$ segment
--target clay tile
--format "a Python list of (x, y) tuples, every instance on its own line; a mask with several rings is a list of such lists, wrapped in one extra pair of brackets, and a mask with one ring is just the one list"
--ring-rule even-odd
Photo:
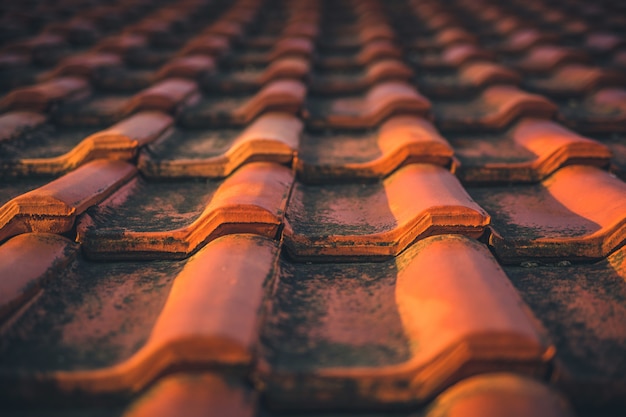
[[(271, 163), (256, 162), (244, 165), (223, 181), (215, 181), (198, 189), (198, 185), (177, 183), (175, 189), (166, 184), (150, 183), (137, 183), (122, 190), (81, 219), (77, 227), (78, 239), (82, 244), (86, 254), (96, 259), (141, 259), (166, 258), (179, 259), (188, 256), (209, 241), (226, 234), (241, 233), (252, 233), (273, 238), (282, 222), (287, 196), (294, 177), (289, 168)], [(160, 207), (163, 195), (174, 196), (182, 192), (195, 192), (194, 199), (199, 200), (196, 208), (180, 208), (172, 205)], [(171, 221), (153, 224), (152, 216), (156, 219), (167, 219)], [(115, 216), (106, 215), (115, 206)], [(143, 213), (153, 213), (149, 217)], [(196, 191), (190, 191), (194, 186)]]
[(45, 123), (47, 118), (45, 115), (32, 112), (18, 111), (16, 112), (11, 112), (0, 115), (0, 143), (13, 139), (25, 132), (35, 129)]
[(376, 40), (366, 44), (356, 58), (361, 65), (365, 65), (377, 60), (389, 58), (394, 59), (399, 59), (402, 57), (402, 53), (399, 48), (389, 41), (387, 40)]
[(0, 241), (21, 233), (33, 232), (56, 233), (63, 233), (68, 231), (73, 227), (75, 218), (91, 206), (96, 204), (106, 198), (136, 174), (136, 170), (132, 165), (119, 161), (98, 160), (85, 165), (78, 169), (48, 184), (13, 199), (0, 208)]
[(178, 78), (168, 78), (139, 93), (133, 97), (127, 106), (127, 111), (132, 112), (142, 110), (153, 110), (162, 111), (168, 113), (176, 113), (186, 101), (193, 99), (193, 97), (198, 95), (198, 87), (197, 83), (186, 79)]
[(6, 52), (0, 52), (0, 71), (8, 68), (25, 67), (32, 63), (30, 57), (26, 54)]
[(567, 63), (585, 63), (589, 60), (587, 54), (579, 50), (558, 46), (541, 45), (533, 47), (517, 64), (517, 68), (527, 73), (544, 73), (552, 71), (557, 66)]
[(393, 59), (385, 59), (373, 63), (367, 66), (365, 77), (367, 81), (368, 85), (373, 85), (379, 82), (390, 80), (394, 80), (409, 81), (413, 76), (413, 71), (405, 64), (401, 61)]
[(290, 37), (288, 38), (284, 38), (277, 42), (269, 56), (269, 62), (279, 58), (289, 56), (300, 56), (306, 58), (310, 58), (313, 52), (313, 44), (308, 38), (294, 38)]
[(237, 39), (242, 37), (244, 33), (241, 23), (236, 22), (227, 20), (219, 20), (208, 28), (203, 33), (207, 35), (219, 35), (227, 37), (229, 39)]
[(7, 110), (16, 110), (21, 109), (33, 111), (46, 111), (53, 105), (58, 102), (74, 100), (86, 97), (90, 92), (90, 88), (88, 83), (84, 78), (70, 77), (61, 77), (32, 86), (15, 89), (0, 101), (0, 108)]
[(323, 108), (320, 115), (313, 115), (309, 122), (312, 127), (362, 128), (374, 127), (389, 117), (395, 114), (413, 114), (419, 116), (423, 116), (429, 113), (431, 105), (429, 101), (418, 93), (415, 89), (408, 84), (397, 81), (387, 81), (372, 87), (363, 98), (349, 98), (332, 100), (328, 106), (320, 104)]
[(224, 36), (210, 34), (208, 35), (203, 35), (196, 37), (189, 41), (185, 47), (181, 50), (181, 55), (206, 55), (218, 57), (224, 54), (230, 47), (230, 42), (228, 38)]
[(503, 374), (490, 374), (471, 377), (454, 385), (438, 396), (425, 412), (425, 417), (463, 417), (472, 416), (495, 417), (503, 416), (518, 417), (534, 416), (539, 417), (574, 417), (569, 405), (560, 395), (546, 385), (531, 379), (513, 374)]
[(556, 36), (543, 33), (536, 29), (520, 29), (510, 35), (506, 41), (499, 47), (503, 52), (520, 53), (525, 51), (534, 46), (545, 43), (553, 42), (557, 41)]
[(626, 210), (626, 184), (610, 174), (595, 167), (578, 165), (563, 167), (540, 184), (508, 188), (490, 188), (488, 195), (477, 189), (470, 190), (473, 197), (493, 215), (492, 233), (490, 242), (499, 258), (506, 263), (516, 263), (533, 259), (568, 260), (598, 259), (606, 256), (624, 242), (624, 214)]
[(147, 47), (148, 41), (146, 37), (142, 35), (128, 33), (103, 39), (94, 48), (95, 51), (106, 53), (125, 54)]
[(61, 236), (46, 234), (34, 234), (28, 233), (14, 237), (0, 246), (0, 304), (0, 319), (4, 321), (9, 315), (36, 295), (41, 289), (42, 283), (56, 275), (68, 265), (75, 255), (77, 247), (73, 242)]
[(447, 29), (440, 32), (436, 35), (436, 44), (445, 47), (453, 45), (451, 44), (464, 43), (462, 44), (475, 43), (476, 41), (476, 36), (471, 34), (465, 30), (459, 27), (455, 27)]
[(526, 117), (552, 118), (556, 113), (557, 109), (556, 105), (542, 96), (525, 92), (513, 86), (492, 86), (485, 90), (480, 97), (470, 103), (465, 102), (448, 104), (442, 103), (437, 110), (437, 121), (442, 129), (456, 130), (475, 129), (501, 129), (517, 118)]
[(469, 62), (477, 60), (493, 60), (493, 54), (480, 48), (473, 44), (463, 44), (461, 45), (456, 45), (446, 48), (442, 55), (442, 61), (453, 67), (458, 67)]
[(168, 115), (157, 112), (141, 112), (135, 114), (116, 124), (104, 130), (97, 132), (87, 138), (97, 145), (104, 145), (118, 148), (131, 147), (135, 149), (144, 146), (158, 138), (172, 126), (174, 120)]
[(607, 53), (612, 51), (618, 48), (626, 45), (626, 40), (623, 38), (617, 35), (609, 33), (591, 33), (587, 38), (585, 42), (585, 46), (593, 52), (603, 53)]
[(379, 40), (391, 41), (395, 39), (395, 35), (394, 31), (391, 27), (386, 24), (378, 24), (376, 25), (371, 25), (365, 26), (363, 30), (361, 30), (358, 36), (361, 43), (365, 44)]
[(310, 62), (304, 58), (292, 57), (287, 57), (274, 60), (270, 63), (262, 74), (259, 81), (260, 85), (264, 85), (272, 81), (282, 79), (293, 79), (302, 80), (310, 73)]
[(256, 413), (253, 397), (242, 384), (234, 384), (221, 376), (214, 374), (204, 373), (206, 374), (186, 374), (165, 377), (131, 405), (123, 415), (125, 417), (169, 417), (180, 414), (190, 417), (202, 417), (207, 415), (241, 417), (253, 417)]
[(177, 78), (195, 79), (196, 80), (205, 75), (214, 72), (216, 68), (215, 61), (211, 56), (203, 55), (189, 55), (183, 57), (175, 58), (163, 67), (159, 71), (155, 77), (156, 79)]
[(511, 84), (516, 85), (521, 82), (521, 76), (514, 71), (506, 67), (490, 62), (473, 62), (463, 66), (460, 71), (460, 78), (464, 81), (471, 85), (479, 87), (492, 84)]
[(2, 50), (5, 52), (31, 55), (37, 50), (60, 47), (66, 45), (65, 38), (59, 35), (48, 33), (42, 33), (42, 34), (26, 40), (20, 41), (8, 45)]
[(603, 88), (585, 97), (582, 101), (572, 100), (561, 107), (561, 116), (567, 125), (583, 132), (621, 132), (626, 131), (626, 91), (622, 88)]
[(534, 88), (543, 92), (551, 96), (580, 96), (587, 92), (590, 92), (600, 87), (626, 85), (626, 77), (618, 71), (607, 70), (597, 67), (593, 67), (577, 64), (570, 64), (562, 67), (554, 72), (554, 75), (544, 80), (538, 81), (532, 84)]
[(286, 26), (281, 35), (288, 38), (291, 37), (300, 38), (298, 37), (314, 39), (319, 35), (319, 30), (318, 25), (314, 23), (310, 23), (302, 22), (298, 21), (298, 22), (293, 23)]
[[(536, 325), (535, 319), (487, 248), (468, 238), (456, 235), (443, 235), (422, 240), (392, 260), (381, 264), (368, 263), (296, 264), (283, 260), (263, 338), (265, 350), (271, 353), (260, 362), (259, 369), (269, 404), (274, 407), (289, 408), (294, 407), (335, 409), (341, 407), (370, 410), (395, 404), (421, 403), (466, 377), (468, 367), (478, 373), (510, 370), (531, 376), (546, 370), (555, 352)], [(354, 359), (348, 362), (330, 353), (339, 350)], [(299, 329), (297, 339), (290, 331), (291, 327)]]
[(278, 113), (266, 113), (258, 118), (239, 134), (233, 136), (231, 145), (223, 152), (218, 153), (212, 148), (210, 154), (206, 156), (195, 150), (194, 157), (172, 158), (170, 149), (164, 146), (163, 153), (159, 152), (159, 145), (155, 145), (150, 151), (142, 154), (139, 160), (139, 168), (147, 177), (156, 178), (199, 177), (212, 178), (219, 178), (226, 177), (243, 164), (253, 161), (263, 161), (284, 164), (290, 163), (298, 146), (299, 138), (303, 127), (301, 121), (293, 115)]
[(121, 66), (122, 62), (121, 58), (117, 55), (108, 53), (88, 53), (90, 54), (75, 55), (63, 60), (57, 68), (51, 72), (50, 78), (55, 78), (65, 76), (71, 76), (87, 78), (91, 78), (94, 74), (94, 72), (104, 67)]
[[(489, 222), (489, 215), (471, 200), (456, 178), (447, 170), (439, 166), (422, 164), (410, 164), (399, 169), (380, 184), (370, 186), (367, 192), (360, 183), (319, 187), (296, 184), (290, 200), (285, 222), (285, 242), (291, 254), (298, 259), (306, 259), (324, 256), (328, 259), (341, 258), (351, 259), (360, 257), (377, 258), (394, 256), (414, 241), (436, 233), (460, 233), (478, 237)], [(405, 193), (410, 188), (411, 194)]]
[(446, 166), (451, 162), (453, 151), (448, 143), (426, 119), (410, 116), (394, 116), (383, 123), (372, 140), (356, 133), (344, 135), (311, 136), (310, 146), (301, 147), (296, 165), (299, 179), (305, 183), (340, 182), (348, 180), (359, 180), (375, 178), (384, 178), (399, 167), (407, 163), (428, 163)]

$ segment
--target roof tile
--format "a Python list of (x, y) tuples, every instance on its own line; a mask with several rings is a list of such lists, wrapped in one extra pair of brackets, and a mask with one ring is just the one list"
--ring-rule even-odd
[(88, 83), (84, 78), (70, 77), (61, 77), (32, 86), (19, 88), (14, 90), (3, 98), (0, 102), (0, 109), (5, 110), (47, 111), (52, 106), (59, 102), (82, 99), (90, 93), (90, 88)]
[(263, 347), (259, 371), (271, 406), (285, 408), (351, 408), (370, 409), (392, 404), (421, 402), (472, 372), (514, 370), (524, 373), (537, 374), (554, 355), (554, 349), (543, 339), (528, 310), (486, 247), (466, 237), (451, 235), (423, 239), (393, 260), (382, 263), (295, 264), (283, 258), (278, 283), (271, 298), (266, 323), (262, 332)]
[[(322, 186), (305, 185), (298, 183), (294, 187), (286, 213), (285, 244), (292, 256), (304, 259), (324, 257), (324, 259), (345, 258), (386, 258), (398, 254), (414, 241), (433, 234), (458, 233), (476, 237), (480, 236), (489, 222), (489, 215), (470, 199), (458, 181), (450, 172), (439, 166), (422, 164), (410, 164), (399, 169), (381, 183), (371, 184), (337, 184)], [(412, 189), (410, 196), (405, 192)]]
[(294, 176), (288, 168), (276, 164), (257, 162), (242, 166), (225, 180), (202, 183), (192, 181), (168, 183), (149, 182), (138, 179), (132, 182), (81, 218), (77, 226), (78, 240), (83, 244), (83, 249), (90, 257), (100, 259), (146, 258), (179, 259), (187, 256), (209, 241), (225, 234), (242, 233), (253, 233), (274, 238), (281, 223), (287, 199)]
[(622, 132), (626, 131), (626, 89), (622, 88), (603, 88), (577, 100), (569, 100), (560, 107), (561, 116), (565, 124), (579, 131), (587, 133), (614, 132)]
[(116, 161), (97, 160), (85, 165), (75, 171), (32, 191), (14, 198), (0, 207), (0, 241), (24, 232), (64, 233), (72, 229), (75, 218), (89, 207), (98, 203), (113, 193), (122, 185), (135, 175), (136, 169), (128, 163)]
[(571, 64), (561, 67), (548, 77), (531, 80), (529, 82), (530, 87), (538, 91), (551, 97), (557, 97), (580, 96), (602, 87), (613, 86), (626, 86), (626, 76), (618, 71), (608, 70), (600, 68), (577, 64)]

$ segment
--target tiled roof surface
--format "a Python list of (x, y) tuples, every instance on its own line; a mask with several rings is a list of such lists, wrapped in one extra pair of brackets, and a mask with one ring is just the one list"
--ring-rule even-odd
[(618, 0), (450, 0), (110, 0), (21, 1), (0, 4), (0, 415), (18, 416), (310, 416), (624, 416), (626, 401), (626, 6)]

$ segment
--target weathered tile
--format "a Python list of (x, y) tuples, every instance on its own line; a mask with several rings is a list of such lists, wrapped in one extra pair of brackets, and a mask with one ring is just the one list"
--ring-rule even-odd
[(610, 149), (601, 143), (579, 135), (550, 120), (523, 118), (505, 131), (492, 133), (460, 133), (447, 136), (461, 164), (454, 173), (465, 183), (504, 183), (537, 182), (545, 178), (563, 166), (574, 164), (592, 165), (602, 167), (608, 166), (612, 157)]
[(556, 70), (550, 76), (531, 79), (527, 80), (526, 84), (532, 89), (548, 96), (563, 98), (580, 96), (592, 92), (597, 89), (605, 87), (626, 86), (626, 75), (617, 71), (603, 69), (599, 67), (595, 67), (577, 64), (572, 64), (563, 66)]
[(59, 233), (69, 232), (73, 227), (76, 217), (92, 206), (103, 200), (114, 192), (136, 174), (135, 167), (123, 161), (114, 161), (98, 160), (89, 163), (62, 177), (38, 188), (13, 198), (0, 207), (0, 241), (19, 234), (28, 232)]
[(300, 259), (317, 258), (331, 259), (386, 258), (396, 255), (416, 240), (435, 234), (448, 233), (458, 233), (476, 237), (480, 236), (489, 222), (489, 215), (473, 202), (455, 177), (443, 167), (424, 164), (410, 164), (401, 168), (380, 183), (364, 184), (305, 185), (298, 182), (294, 187), (287, 210), (285, 222), (285, 244), (291, 255)]
[(524, 73), (529, 74), (539, 74), (552, 72), (558, 66), (566, 64), (584, 64), (588, 62), (589, 58), (587, 54), (581, 50), (566, 47), (551, 45), (540, 45), (532, 48), (523, 56), (513, 64), (515, 67)]
[(557, 358), (553, 379), (555, 383), (577, 406), (597, 411), (607, 407), (617, 411), (626, 407), (626, 330), (623, 324), (626, 319), (626, 266), (624, 262), (625, 248), (623, 247), (597, 263), (579, 264), (564, 263), (549, 265), (528, 264), (524, 267), (510, 266), (505, 269), (512, 282), (538, 318), (542, 321), (557, 349)]
[(260, 115), (266, 112), (282, 112), (290, 114), (297, 114), (301, 109), (306, 91), (305, 85), (298, 81), (292, 80), (277, 80), (269, 83), (254, 95), (242, 97), (235, 96), (223, 97), (216, 97), (212, 95), (204, 98), (196, 105), (185, 109), (180, 116), (180, 122), (187, 127), (237, 127), (246, 125)]
[(181, 373), (165, 377), (159, 381), (129, 407), (123, 415), (127, 417), (175, 417), (182, 414), (191, 417), (220, 417), (224, 416), (241, 417), (252, 417), (256, 415), (256, 395), (242, 383), (217, 374), (208, 373)]
[(201, 55), (189, 55), (176, 58), (172, 60), (158, 71), (155, 76), (156, 79), (179, 78), (189, 79), (198, 81), (202, 78), (215, 72), (216, 71), (216, 67), (214, 58), (208, 55)]
[(439, 128), (445, 132), (452, 131), (485, 130), (500, 130), (516, 119), (523, 117), (534, 117), (548, 119), (553, 118), (557, 111), (557, 106), (543, 96), (529, 93), (512, 86), (491, 86), (475, 98), (463, 100), (439, 100), (434, 103), (435, 119)]
[(107, 129), (94, 132), (93, 128), (64, 128), (48, 124), (41, 126), (34, 130), (19, 135), (10, 141), (0, 144), (0, 149), (3, 155), (0, 159), (0, 176), (7, 177), (34, 175), (57, 176), (70, 171), (94, 159), (129, 160), (135, 157), (139, 148), (155, 140), (171, 126), (172, 118), (162, 113), (152, 112), (140, 112)]
[(41, 292), (42, 284), (60, 274), (75, 257), (78, 246), (66, 238), (51, 234), (38, 234), (28, 233), (14, 237), (0, 246), (0, 298), (0, 321), (4, 321), (8, 316)]
[(580, 98), (567, 100), (560, 107), (561, 117), (564, 123), (576, 130), (586, 133), (607, 133), (622, 132), (626, 131), (626, 89), (622, 88), (603, 88)]
[(413, 78), (413, 71), (405, 64), (401, 61), (393, 59), (385, 59), (377, 61), (366, 66), (363, 70), (357, 71), (340, 71), (333, 70), (319, 71), (313, 75), (310, 82), (311, 90), (313, 94), (352, 94), (361, 93), (379, 83), (394, 80), (408, 82)]
[(93, 258), (102, 259), (155, 259), (178, 259), (186, 257), (208, 242), (226, 234), (253, 233), (274, 238), (281, 226), (286, 203), (293, 181), (293, 174), (289, 168), (272, 163), (256, 162), (242, 166), (225, 180), (155, 182), (137, 178), (125, 187), (82, 217), (77, 226), (78, 240), (82, 243), (84, 252)]
[(623, 243), (626, 212), (626, 184), (611, 174), (591, 166), (574, 165), (562, 168), (538, 184), (510, 187), (468, 188), (470, 195), (492, 215), (490, 243), (501, 260), (509, 264), (537, 260), (556, 261), (576, 261), (603, 258)]
[(495, 417), (505, 416), (516, 417), (527, 417), (531, 416), (544, 417), (573, 417), (574, 415), (570, 406), (566, 400), (553, 389), (538, 381), (510, 373), (498, 373), (471, 377), (456, 384), (439, 395), (424, 413), (424, 417), (463, 417), (472, 416)]
[(363, 45), (361, 49), (353, 55), (346, 55), (345, 53), (325, 54), (320, 57), (315, 61), (316, 65), (323, 69), (347, 70), (360, 68), (378, 60), (387, 59), (398, 59), (402, 58), (402, 51), (393, 42), (383, 39), (371, 41)]
[(177, 262), (158, 261), (148, 262), (96, 263), (79, 257), (59, 275), (46, 281), (43, 293), (6, 330), (1, 347), (0, 370), (1, 399), (17, 403), (39, 398), (43, 404), (64, 398), (68, 401), (89, 403), (90, 399), (124, 396), (141, 391), (165, 371), (180, 370), (193, 371), (203, 367), (218, 365), (236, 370), (250, 365), (258, 336), (258, 313), (278, 256), (277, 242), (262, 237), (249, 235), (232, 235), (215, 240), (188, 260)]
[(327, 128), (366, 129), (376, 127), (386, 119), (394, 115), (407, 115), (424, 116), (429, 113), (431, 105), (429, 101), (415, 90), (411, 85), (398, 81), (387, 81), (376, 85), (368, 90), (366, 94), (359, 96), (347, 96), (334, 99), (317, 97), (307, 99), (307, 115), (306, 122), (308, 127), (319, 129)]
[(473, 62), (492, 61), (494, 57), (492, 53), (473, 44), (461, 44), (451, 46), (446, 48), (440, 52), (432, 53), (427, 53), (416, 56), (413, 60), (418, 69), (433, 70), (453, 70), (458, 69), (462, 66)]
[(382, 263), (293, 263), (283, 257), (280, 264), (280, 273), (270, 298), (261, 335), (262, 345), (258, 374), (266, 389), (266, 397), (272, 407), (307, 409), (369, 409), (402, 404), (422, 403), (455, 382), (476, 373), (508, 370), (541, 376), (555, 351), (537, 329), (531, 315), (486, 247), (468, 238), (454, 235), (427, 238), (417, 243), (396, 258)]
[(290, 164), (298, 147), (303, 122), (294, 116), (283, 113), (266, 113), (258, 118), (243, 130), (231, 129), (178, 129), (172, 132), (164, 139), (150, 146), (141, 154), (138, 165), (142, 173), (150, 178), (171, 178), (188, 177), (221, 178), (229, 175), (240, 166), (253, 161), (262, 161), (283, 164)]
[(427, 119), (411, 116), (393, 116), (386, 121), (375, 131), (363, 133), (358, 132), (340, 133), (307, 132), (303, 135), (296, 166), (298, 177), (303, 183), (331, 183), (355, 180), (359, 181), (384, 178), (398, 168), (409, 163), (429, 163), (443, 166), (447, 166), (452, 162), (453, 150)]
[(75, 101), (90, 95), (90, 86), (85, 79), (76, 77), (61, 77), (32, 86), (19, 88), (14, 90), (0, 100), (0, 109), (6, 111), (10, 110), (15, 111), (21, 110), (37, 112), (44, 112), (61, 102)]

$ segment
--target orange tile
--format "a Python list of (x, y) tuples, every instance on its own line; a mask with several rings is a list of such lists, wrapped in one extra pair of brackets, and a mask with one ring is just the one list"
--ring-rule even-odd
[(73, 55), (65, 59), (53, 70), (49, 73), (48, 78), (52, 79), (60, 77), (72, 77), (93, 78), (95, 72), (105, 67), (122, 66), (122, 61), (119, 55), (109, 53), (85, 53), (87, 54)]
[(579, 99), (571, 100), (561, 105), (560, 110), (562, 119), (565, 124), (579, 131), (587, 133), (613, 133), (626, 131), (626, 88), (603, 88)]
[(19, 234), (28, 232), (63, 233), (72, 229), (76, 217), (90, 207), (105, 199), (136, 174), (136, 169), (128, 163), (116, 161), (97, 160), (85, 165), (75, 171), (32, 191), (14, 198), (0, 207), (0, 241)]
[(473, 374), (508, 370), (529, 375), (542, 376), (555, 351), (540, 332), (534, 319), (487, 248), (468, 238), (455, 234), (426, 238), (392, 260), (382, 263), (292, 263), (283, 257), (279, 277), (270, 302), (261, 338), (263, 342), (258, 372), (271, 407), (308, 409), (327, 408), (371, 409), (423, 402), (447, 387)]
[(460, 161), (456, 174), (464, 183), (502, 183), (537, 182), (547, 177), (561, 167), (575, 163), (603, 167), (608, 166), (613, 154), (605, 145), (577, 134), (552, 121), (528, 118), (523, 118), (506, 131), (490, 134), (481, 133), (459, 134), (449, 138)]
[(277, 80), (269, 83), (253, 96), (224, 99), (215, 97), (209, 97), (203, 100), (196, 106), (186, 109), (181, 115), (180, 120), (183, 125), (190, 127), (225, 127), (246, 125), (260, 115), (267, 112), (282, 112), (290, 114), (297, 114), (302, 106), (307, 88), (301, 82), (294, 80)]
[(289, 168), (271, 163), (256, 162), (242, 166), (225, 180), (215, 180), (204, 183), (193, 181), (160, 183), (135, 180), (81, 218), (77, 226), (78, 239), (83, 245), (84, 250), (91, 258), (106, 259), (120, 259), (124, 258), (141, 259), (182, 259), (194, 252), (208, 242), (226, 234), (253, 233), (274, 238), (281, 225), (287, 199), (292, 185), (293, 175)]
[(208, 55), (186, 55), (188, 56), (179, 57), (172, 60), (158, 71), (155, 79), (180, 78), (189, 79), (198, 81), (203, 77), (210, 75), (216, 71), (216, 67), (214, 58)]
[(52, 175), (56, 176), (70, 171), (95, 159), (130, 160), (136, 156), (139, 148), (155, 140), (167, 130), (173, 122), (171, 118), (163, 113), (151, 112), (140, 112), (105, 130), (90, 134), (83, 129), (67, 130), (67, 146), (61, 146), (60, 141), (66, 142), (63, 129), (49, 132), (45, 129), (41, 132), (41, 137), (48, 137), (51, 143), (47, 143), (43, 140), (35, 141), (37, 147), (50, 148), (49, 154), (37, 149), (32, 152), (18, 152), (13, 159), (7, 158), (2, 158), (2, 167), (0, 171), (3, 176)]
[(306, 121), (309, 127), (320, 129), (325, 128), (364, 129), (376, 127), (382, 122), (393, 115), (409, 114), (417, 116), (426, 116), (430, 110), (430, 102), (416, 91), (412, 86), (406, 83), (397, 81), (387, 81), (370, 88), (364, 96), (358, 97), (351, 96), (334, 99), (310, 99), (308, 108), (309, 116)]
[(511, 263), (544, 259), (550, 261), (599, 259), (607, 255), (624, 242), (624, 214), (626, 210), (626, 184), (610, 174), (595, 167), (575, 165), (562, 168), (538, 185), (522, 185), (511, 187), (468, 188), (473, 198), (491, 214), (493, 233), (490, 238), (490, 242), (499, 258), (504, 262)]
[(623, 302), (626, 297), (626, 265), (623, 261), (626, 254), (626, 247), (622, 246), (606, 258), (594, 263), (562, 263), (542, 265), (538, 262), (528, 263), (523, 267), (508, 265), (505, 269), (512, 282), (546, 329), (557, 350), (557, 354), (552, 378), (553, 384), (569, 397), (573, 404), (582, 409), (597, 411), (604, 409), (621, 411), (626, 405), (626, 364), (624, 360), (626, 341), (626, 330), (622, 324), (626, 319), (626, 307)]
[(480, 236), (489, 222), (489, 215), (470, 199), (456, 178), (444, 168), (435, 165), (411, 164), (399, 169), (381, 183), (367, 184), (337, 184), (322, 186), (295, 185), (287, 210), (285, 230), (285, 244), (293, 256), (303, 259), (325, 257), (324, 259), (385, 258), (396, 255), (416, 240), (435, 234), (448, 233), (458, 233), (476, 237)]
[(11, 112), (0, 115), (0, 144), (6, 141), (9, 141), (26, 132), (36, 129), (45, 123), (47, 118), (45, 115), (39, 113), (24, 111), (18, 111), (16, 112)]
[(45, 234), (33, 234), (29, 233), (14, 237), (0, 246), (0, 276), (4, 278), (0, 282), (0, 320), (4, 321), (8, 316), (30, 300), (41, 291), (41, 284), (49, 279), (54, 279), (73, 259), (76, 254), (77, 245), (65, 238), (57, 235)]
[[(4, 349), (0, 361), (0, 384), (6, 388), (0, 396), (15, 401), (52, 394), (59, 398), (71, 399), (77, 390), (93, 399), (138, 393), (162, 375), (174, 371), (195, 371), (211, 366), (234, 372), (250, 366), (258, 338), (259, 312), (278, 257), (278, 242), (262, 237), (249, 235), (224, 236), (212, 242), (186, 262), (130, 263), (92, 263), (79, 258), (55, 280), (50, 280), (43, 295), (25, 311), (14, 325), (22, 329), (45, 326), (63, 337), (56, 337), (50, 332), (13, 332), (9, 334), (12, 348)], [(54, 352), (58, 354), (40, 354), (34, 362), (24, 357), (23, 352)], [(103, 349), (109, 349), (109, 355), (97, 354)], [(66, 357), (69, 348), (74, 353)]]
[(564, 64), (574, 64), (572, 63), (584, 64), (588, 62), (589, 58), (587, 54), (581, 50), (553, 45), (539, 45), (530, 49), (515, 65), (516, 68), (527, 74), (536, 74), (552, 72), (557, 67)]
[(510, 54), (520, 54), (526, 52), (531, 48), (539, 45), (552, 44), (556, 43), (558, 40), (558, 35), (548, 32), (544, 32), (534, 28), (522, 28), (512, 33), (498, 45), (498, 52)]
[(492, 61), (494, 57), (492, 53), (473, 44), (458, 44), (446, 48), (439, 53), (427, 53), (415, 59), (416, 66), (421, 69), (434, 70), (457, 69), (464, 65), (474, 62)]
[(398, 168), (409, 163), (429, 163), (448, 167), (452, 161), (453, 150), (448, 143), (427, 120), (412, 116), (393, 116), (382, 124), (376, 132), (360, 133), (356, 132), (340, 134), (305, 133), (299, 152), (296, 167), (299, 180), (306, 183), (327, 183), (384, 178)]
[(0, 109), (5, 111), (10, 110), (14, 110), (38, 111), (45, 112), (53, 105), (59, 102), (65, 101), (76, 100), (83, 98), (90, 94), (90, 87), (86, 80), (82, 78), (72, 77), (61, 77), (34, 86), (17, 88), (0, 100)]
[(548, 119), (554, 117), (557, 111), (557, 106), (543, 96), (528, 93), (513, 86), (493, 86), (488, 88), (475, 99), (462, 101), (444, 101), (436, 102), (434, 107), (436, 124), (444, 131), (487, 130), (497, 130), (505, 127), (514, 120), (523, 117), (534, 117)]
[(388, 40), (381, 39), (371, 41), (363, 45), (362, 49), (353, 56), (347, 56), (344, 54), (339, 54), (323, 56), (317, 60), (316, 64), (325, 69), (346, 70), (362, 67), (372, 63), (378, 60), (387, 59), (398, 59), (402, 58), (402, 52), (395, 44)]
[(150, 178), (171, 178), (188, 177), (221, 178), (226, 177), (239, 167), (249, 162), (256, 161), (274, 162), (280, 164), (290, 164), (297, 149), (303, 123), (292, 115), (281, 113), (266, 113), (258, 118), (244, 130), (229, 130), (197, 131), (181, 130), (170, 135), (167, 140), (159, 142), (141, 154), (138, 165), (143, 174)]
[(177, 374), (166, 377), (158, 382), (130, 406), (122, 416), (127, 417), (174, 417), (182, 415), (190, 417), (220, 417), (224, 416), (241, 417), (252, 417), (256, 415), (255, 395), (241, 383), (235, 383), (217, 374), (207, 373), (197, 374), (191, 373), (189, 374)]
[(217, 57), (220, 57), (226, 53), (230, 48), (230, 41), (228, 37), (222, 35), (202, 34), (193, 38), (181, 49), (180, 54), (184, 56), (189, 55), (205, 55)]
[(103, 39), (96, 44), (93, 49), (96, 52), (117, 54), (122, 56), (126, 56), (148, 47), (148, 40), (145, 36), (136, 34), (125, 33), (123, 34), (111, 36)]
[(187, 103), (199, 99), (198, 85), (193, 81), (181, 78), (169, 78), (155, 84), (151, 87), (134, 96), (126, 106), (126, 112), (130, 113), (141, 110), (152, 110), (161, 111), (167, 113), (176, 113)]
[(410, 82), (414, 75), (412, 70), (406, 65), (399, 60), (391, 59), (383, 59), (375, 62), (366, 66), (363, 71), (356, 73), (338, 73), (335, 71), (325, 71), (318, 75), (314, 75), (311, 81), (311, 89), (313, 94), (352, 94), (361, 93), (379, 83), (395, 80), (398, 81)]
[(555, 71), (551, 76), (528, 81), (529, 86), (534, 90), (538, 91), (551, 97), (562, 97), (581, 96), (603, 87), (612, 86), (626, 86), (626, 76), (618, 71), (606, 70), (599, 67), (595, 67), (577, 64), (570, 64), (561, 67)]
[(567, 401), (546, 385), (528, 378), (506, 373), (497, 373), (472, 377), (456, 384), (438, 396), (425, 412), (425, 417), (498, 417), (502, 416), (519, 417), (573, 417), (574, 415)]

